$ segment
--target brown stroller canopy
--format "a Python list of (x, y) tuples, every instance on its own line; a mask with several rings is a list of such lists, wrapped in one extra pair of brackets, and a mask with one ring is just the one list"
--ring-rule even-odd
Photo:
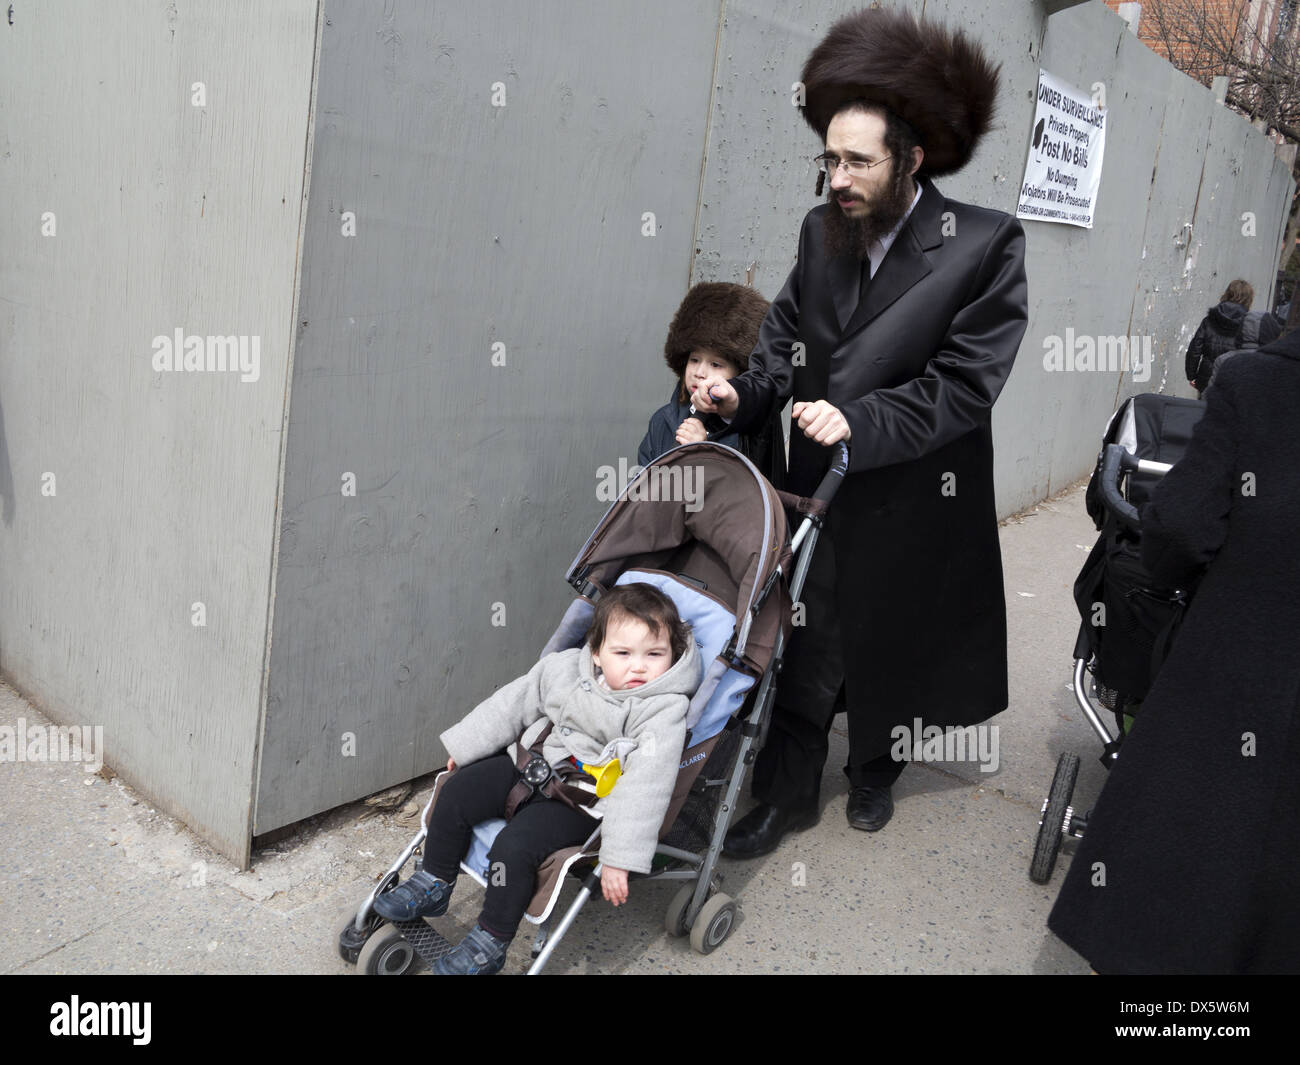
[(743, 455), (726, 446), (699, 442), (674, 449), (658, 459), (633, 479), (597, 526), (570, 568), (566, 578), (580, 589), (587, 580), (603, 592), (627, 569), (656, 570), (686, 581), (726, 607), (737, 619), (736, 657), (756, 676), (764, 671), (772, 655), (778, 629), (789, 617), (789, 598), (784, 581), (778, 581), (754, 619), (749, 612), (779, 565), (788, 576), (790, 553), (785, 515), (775, 490)]

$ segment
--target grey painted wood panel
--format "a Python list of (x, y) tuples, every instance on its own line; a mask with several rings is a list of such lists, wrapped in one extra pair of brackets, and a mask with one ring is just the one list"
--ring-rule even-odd
[[(673, 386), (660, 354), (669, 319), (691, 281), (750, 279), (769, 298), (783, 283), (812, 193), (814, 138), (790, 103), (790, 89), (814, 41), (855, 2), (627, 3), (323, 4), (318, 95), (311, 111), (317, 3), (100, 4), (55, 0), (0, 23), (0, 96), (6, 107), (0, 178), (0, 668), (58, 721), (105, 724), (108, 763), (240, 862), (249, 838), (438, 766), (438, 731), (529, 665), (569, 597), (561, 574), (601, 512), (600, 468), (631, 465), (648, 417)], [(1052, 17), (1018, 0), (969, 5), (929, 1), (925, 12), (965, 24), (993, 49), (1008, 82), (997, 125), (969, 168), (939, 185), (954, 198), (1014, 211), (1039, 64), (1082, 85), (1107, 84), (1112, 115), (1096, 230), (1028, 222), (1031, 322), (1018, 364), (995, 411), (1000, 512), (1029, 505), (1087, 471), (1108, 412), (1128, 393), (1160, 385), (1187, 395), (1180, 368), (1187, 338), (1229, 278), (1246, 276), (1266, 298), (1291, 179), (1264, 138), (1137, 42), (1102, 5), (1082, 5)], [(1152, 380), (1044, 372), (1043, 339), (1066, 331), (1151, 336), (1157, 353)], [(178, 329), (199, 335), (259, 337), (259, 375), (155, 372), (151, 341)], [(58, 236), (41, 236), (42, 212), (55, 212)], [(311, 162), (311, 198), (302, 216), (304, 163)], [(1255, 212), (1255, 238), (1241, 234), (1241, 212)], [(207, 85), (204, 107), (190, 104), (192, 82)], [(204, 602), (207, 625), (191, 625), (193, 602)], [(41, 494), (44, 474), (56, 474), (57, 495)]]
[[(57, 722), (103, 725), (106, 763), (238, 862), (246, 858), (267, 624), (266, 619), (314, 44), (316, 2), (115, 3), (57, 0), (15, 6), (13, 27), (0, 20), (0, 90), (6, 125), (0, 160), (0, 395), (5, 495), (0, 535), (0, 667)], [(248, 337), (248, 373), (155, 371), (153, 340), (179, 329), (186, 335)], [(204, 604), (206, 626), (191, 624), (195, 602)], [(53, 214), (56, 235), (42, 235), (44, 213)], [(53, 496), (41, 494), (46, 473), (55, 475)], [(207, 92), (201, 106), (192, 104), (195, 82)]]
[[(688, 283), (718, 15), (716, 6), (682, 1), (653, 5), (582, 3), (371, 6), (327, 3), (289, 437), (266, 726), (255, 830), (260, 833), (424, 772), (445, 760), (437, 733), (533, 662), (570, 597), (562, 575), (606, 506), (598, 494), (598, 467), (633, 462), (651, 412), (667, 400), (673, 382), (661, 356), (669, 321)], [(356, 236), (344, 236), (342, 211), (355, 213)], [(356, 475), (356, 496), (342, 495), (344, 474)], [(642, 235), (646, 212), (654, 213), (654, 236)]]
[[(259, 832), (435, 767), (443, 756), (435, 735), (487, 692), (525, 669), (568, 595), (558, 575), (602, 507), (593, 497), (594, 466), (633, 449), (647, 414), (665, 398), (669, 379), (655, 362), (666, 322), (688, 280), (749, 280), (771, 298), (791, 268), (799, 221), (813, 202), (810, 157), (820, 148), (790, 101), (808, 49), (853, 3), (731, 1), (717, 6), (488, 5), (473, 14), (397, 7), (384, 16), (332, 5), (323, 58), (313, 203), (309, 221), (263, 774), (256, 823)], [(1028, 221), (1031, 321), (1019, 362), (995, 411), (1000, 513), (1026, 507), (1087, 472), (1105, 421), (1123, 395), (1155, 386), (1179, 349), (1178, 325), (1198, 321), (1219, 273), (1184, 268), (1171, 238), (1195, 214), (1198, 234), (1227, 232), (1228, 209), (1251, 203), (1269, 235), (1288, 198), (1268, 144), (1134, 39), (1098, 4), (1054, 16), (1014, 0), (978, 6), (928, 3), (925, 11), (975, 32), (1003, 65), (1005, 87), (996, 126), (969, 167), (939, 184), (952, 197), (1014, 212), (1040, 64), (1079, 85), (1107, 84), (1111, 115), (1098, 225), (1091, 231)], [(1148, 383), (1120, 373), (1052, 373), (1043, 368), (1044, 339), (1067, 334), (1151, 336), (1157, 361)], [(1216, 268), (1251, 277), (1267, 292), (1273, 247), (1267, 239), (1221, 251)], [(1157, 167), (1162, 148), (1195, 142), (1212, 122), (1222, 132), (1197, 166)], [(1235, 158), (1267, 177), (1261, 186), (1229, 179)], [(636, 231), (641, 210), (656, 210), (660, 234), (650, 241)], [(357, 211), (357, 236), (340, 236), (341, 211)], [(357, 497), (340, 495), (340, 478), (356, 473)], [(491, 367), (491, 343), (506, 345), (506, 366)], [(494, 82), (505, 86), (507, 106), (490, 108)], [(1206, 180), (1222, 210), (1195, 197)], [(506, 626), (492, 625), (494, 603), (506, 608)]]

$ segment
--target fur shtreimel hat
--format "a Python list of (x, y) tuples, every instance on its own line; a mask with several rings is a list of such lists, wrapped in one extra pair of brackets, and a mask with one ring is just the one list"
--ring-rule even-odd
[(690, 354), (697, 349), (708, 349), (735, 365), (742, 373), (747, 367), (749, 355), (757, 344), (760, 326), (768, 310), (769, 303), (754, 288), (732, 283), (698, 283), (690, 289), (677, 310), (671, 323), (664, 349), (667, 364), (679, 378), (683, 374)]
[(960, 31), (950, 32), (945, 26), (925, 19), (918, 22), (910, 12), (877, 8), (861, 10), (836, 22), (805, 63), (801, 79), (805, 90), (804, 117), (823, 140), (832, 117), (841, 105), (857, 98), (884, 105), (909, 123), (917, 133), (925, 154), (919, 173), (932, 176), (954, 173), (969, 161), (980, 138), (989, 130), (995, 107), (1000, 67), (989, 61), (981, 47)]

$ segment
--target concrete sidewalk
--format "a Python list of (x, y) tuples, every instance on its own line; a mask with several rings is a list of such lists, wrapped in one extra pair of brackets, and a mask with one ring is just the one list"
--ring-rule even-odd
[[(550, 971), (576, 973), (1087, 973), (1087, 964), (1048, 933), (1044, 925), (1072, 850), (1067, 843), (1051, 884), (1039, 887), (1027, 875), (1040, 807), (1061, 751), (1075, 750), (1083, 759), (1074, 805), (1089, 809), (1103, 784), (1099, 744), (1074, 703), (1070, 685), (1071, 655), (1079, 620), (1069, 592), (1095, 536), (1079, 485), (1005, 523), (1001, 529), (1011, 647), (1011, 707), (997, 718), (999, 768), (986, 774), (975, 761), (912, 765), (898, 781), (894, 821), (878, 835), (851, 830), (844, 820), (846, 733), (837, 723), (825, 779), (823, 820), (761, 860), (722, 863), (725, 891), (739, 899), (742, 917), (724, 945), (705, 958), (663, 932), (664, 911), (676, 888), (671, 884), (632, 884), (630, 903), (616, 911), (602, 901), (593, 901), (551, 959)], [(91, 775), (75, 762), (0, 762), (0, 873), (4, 902), (0, 924), (0, 973), (350, 973), (334, 949), (332, 929), (340, 909), (359, 900), (414, 833), (400, 815), (355, 803), (305, 821), (288, 838), (254, 852), (252, 871), (241, 872), (106, 771)], [(439, 928), (453, 941), (472, 924), (482, 896), (466, 879)], [(0, 685), (0, 724), (46, 724), (46, 720), (8, 687)], [(527, 968), (530, 927), (522, 927), (506, 971)], [(418, 782), (415, 800), (424, 801), (432, 777)]]

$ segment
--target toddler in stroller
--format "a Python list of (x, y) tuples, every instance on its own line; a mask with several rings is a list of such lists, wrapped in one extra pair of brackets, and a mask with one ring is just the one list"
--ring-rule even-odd
[[(668, 597), (647, 583), (620, 584), (599, 600), (584, 646), (546, 655), (529, 673), (501, 689), (441, 736), (454, 774), (446, 780), (429, 822), (422, 867), (403, 883), (375, 899), (375, 911), (392, 922), (446, 913), (460, 863), (476, 823), (504, 815), (509, 822), (493, 842), (486, 896), (479, 920), (463, 942), (434, 965), (439, 974), (494, 974), (502, 968), (511, 939), (533, 895), (536, 869), (554, 850), (584, 842), (602, 818), (600, 853), (603, 896), (617, 906), (628, 899), (628, 872), (648, 873), (673, 789), (685, 736), (689, 699), (700, 682), (701, 662), (694, 638)], [(609, 765), (616, 758), (622, 771), (612, 789), (583, 768)], [(515, 754), (497, 754), (512, 741)]]

